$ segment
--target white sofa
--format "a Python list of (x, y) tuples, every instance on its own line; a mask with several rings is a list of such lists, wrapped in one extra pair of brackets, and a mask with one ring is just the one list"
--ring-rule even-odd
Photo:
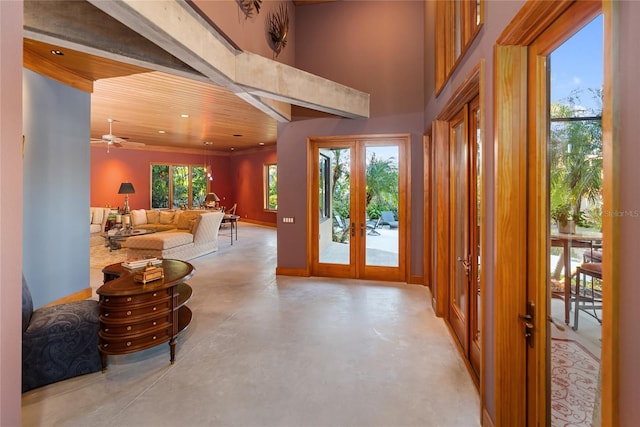
[(216, 212), (198, 211), (182, 211), (176, 223), (177, 228), (146, 235), (130, 237), (125, 243), (128, 258), (140, 258), (150, 256), (161, 258), (168, 258), (184, 260), (188, 260), (216, 251), (218, 247), (218, 233), (224, 214), (220, 211)]
[(90, 235), (94, 235), (102, 233), (105, 231), (106, 223), (111, 210), (111, 208), (101, 207), (90, 207)]

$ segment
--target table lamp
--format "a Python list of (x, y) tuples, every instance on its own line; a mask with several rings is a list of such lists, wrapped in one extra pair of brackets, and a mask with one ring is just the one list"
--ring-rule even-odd
[(207, 207), (211, 207), (215, 208), (220, 200), (218, 196), (215, 193), (211, 192), (212, 193), (208, 193), (205, 199), (205, 206)]
[(128, 202), (129, 194), (135, 194), (135, 190), (131, 182), (123, 182), (120, 186), (118, 193), (119, 194), (125, 194), (125, 199), (123, 211), (123, 214), (129, 214), (130, 210)]

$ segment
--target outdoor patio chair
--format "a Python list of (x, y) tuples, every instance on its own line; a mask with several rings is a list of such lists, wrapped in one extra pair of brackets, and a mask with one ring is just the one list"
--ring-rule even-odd
[(368, 233), (366, 234), (374, 236), (379, 236), (380, 234), (377, 230), (377, 229), (380, 225), (382, 220), (381, 218), (376, 218), (378, 219), (372, 219), (367, 221), (366, 226)]
[[(596, 310), (602, 309), (602, 291), (598, 289), (594, 286), (595, 279), (602, 280), (602, 262), (585, 262), (576, 268), (576, 282), (574, 304), (574, 322), (572, 329), (577, 332), (579, 317), (579, 311), (582, 310), (586, 313), (594, 317), (600, 324), (602, 323), (598, 315)], [(591, 278), (588, 285), (587, 276)]]
[(398, 221), (396, 220), (392, 211), (382, 211), (381, 214), (381, 224), (384, 225), (388, 225), (390, 229), (391, 228), (398, 228)]

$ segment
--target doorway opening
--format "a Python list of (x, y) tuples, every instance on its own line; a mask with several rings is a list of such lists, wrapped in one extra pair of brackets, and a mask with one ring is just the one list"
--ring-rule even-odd
[(548, 344), (548, 400), (550, 426), (563, 426), (568, 423), (578, 426), (591, 426), (597, 407), (601, 352), (603, 283), (602, 276), (602, 205), (603, 171), (602, 134), (603, 57), (603, 17), (599, 15), (551, 52), (546, 63), (550, 82), (547, 138), (548, 168), (547, 175), (550, 225), (548, 234), (550, 267), (548, 286), (548, 310), (556, 325), (565, 325), (550, 328)]

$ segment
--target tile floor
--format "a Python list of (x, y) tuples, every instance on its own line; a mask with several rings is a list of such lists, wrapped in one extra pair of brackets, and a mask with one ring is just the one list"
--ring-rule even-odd
[(175, 365), (170, 365), (168, 344), (134, 354), (110, 357), (107, 373), (89, 374), (22, 394), (23, 426), (461, 426), (480, 426), (479, 396), (444, 323), (433, 315), (428, 289), (417, 285), (337, 279), (276, 276), (276, 235), (274, 229), (240, 222), (238, 241), (231, 246), (226, 237), (221, 237), (219, 251), (191, 261), (197, 272), (189, 282), (195, 291), (189, 305), (195, 314), (192, 323), (179, 339)]

